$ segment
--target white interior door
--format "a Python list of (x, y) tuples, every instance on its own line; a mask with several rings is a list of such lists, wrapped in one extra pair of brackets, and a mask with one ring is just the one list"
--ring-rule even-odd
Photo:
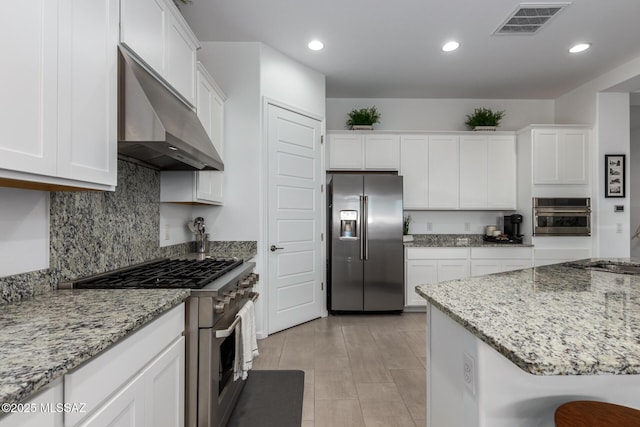
[(321, 234), (322, 230), (321, 153), (321, 122), (315, 119), (268, 103), (267, 109), (268, 169), (268, 266), (268, 332), (273, 333), (316, 318), (321, 317), (323, 291), (321, 287), (323, 272)]

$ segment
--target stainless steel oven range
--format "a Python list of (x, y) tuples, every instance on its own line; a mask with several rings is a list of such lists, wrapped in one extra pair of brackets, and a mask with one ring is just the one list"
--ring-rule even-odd
[(590, 236), (591, 217), (590, 198), (533, 198), (533, 236)]
[(232, 379), (235, 354), (235, 327), (238, 321), (235, 315), (248, 300), (257, 300), (258, 294), (252, 290), (259, 277), (253, 271), (256, 263), (233, 259), (204, 258), (200, 259), (160, 259), (63, 284), (61, 287), (86, 288), (191, 288), (191, 295), (186, 302), (186, 323), (185, 330), (186, 354), (185, 427), (218, 427), (226, 424), (244, 385), (244, 381)]

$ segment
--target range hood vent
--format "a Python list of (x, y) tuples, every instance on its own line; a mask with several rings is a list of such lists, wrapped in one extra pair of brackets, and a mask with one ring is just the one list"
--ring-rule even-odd
[(224, 170), (223, 163), (195, 112), (190, 108), (135, 60), (120, 46), (119, 54), (118, 154), (135, 159), (160, 170)]
[(567, 2), (561, 3), (521, 3), (518, 7), (498, 28), (494, 33), (497, 35), (532, 35), (536, 33), (555, 16), (572, 3)]

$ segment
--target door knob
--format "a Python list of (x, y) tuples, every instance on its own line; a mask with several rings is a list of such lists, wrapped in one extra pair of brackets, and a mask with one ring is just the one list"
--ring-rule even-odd
[(275, 246), (276, 245), (271, 245), (270, 248), (271, 251), (274, 252), (281, 249), (285, 249), (284, 248)]

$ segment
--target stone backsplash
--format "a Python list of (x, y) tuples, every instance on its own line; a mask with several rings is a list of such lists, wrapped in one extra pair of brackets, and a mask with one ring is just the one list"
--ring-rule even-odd
[[(115, 192), (51, 192), (50, 197), (50, 269), (0, 278), (0, 303), (15, 302), (27, 297), (54, 290), (59, 282), (100, 273), (157, 258), (181, 256), (189, 252), (194, 245), (187, 243), (164, 247), (159, 247), (160, 201), (160, 172), (121, 160), (118, 164), (118, 184)], [(236, 256), (245, 258), (256, 251), (256, 242), (212, 242), (212, 253), (219, 256)]]

